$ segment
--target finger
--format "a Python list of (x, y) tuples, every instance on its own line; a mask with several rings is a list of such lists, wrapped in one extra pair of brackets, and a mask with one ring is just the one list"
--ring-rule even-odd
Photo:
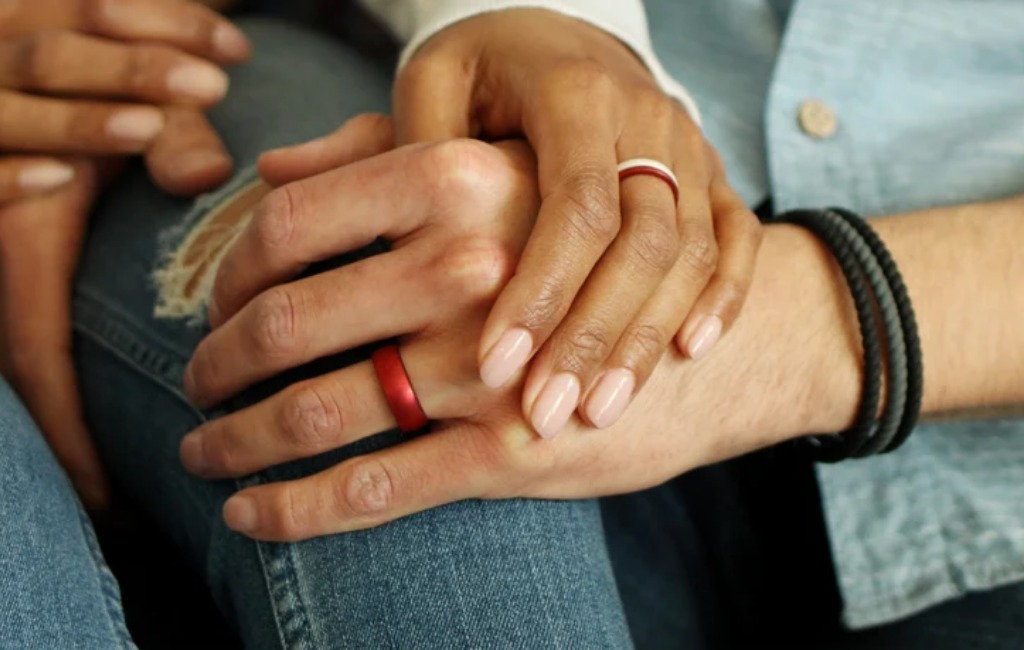
[(200, 343), (185, 373), (185, 393), (197, 405), (212, 405), (258, 381), (311, 360), (368, 343), (423, 329), (437, 315), (438, 305), (453, 297), (449, 282), (435, 286), (427, 277), (425, 257), (410, 248), (373, 257), (299, 281), (276, 287), (260, 295)]
[(160, 188), (173, 195), (180, 196), (192, 196), (215, 187), (227, 180), (231, 173), (232, 161), (221, 139), (203, 113), (197, 109), (181, 107), (169, 107), (165, 109), (166, 125), (145, 154), (146, 165), (154, 181)]
[(95, 154), (140, 153), (164, 128), (164, 115), (156, 107), (66, 100), (25, 95), (17, 92), (0, 90), (0, 149), (7, 150)]
[[(555, 437), (568, 422), (579, 403), (581, 389), (589, 386), (633, 318), (675, 264), (680, 248), (679, 222), (674, 185), (656, 177), (637, 175), (622, 179), (620, 190), (623, 225), (619, 235), (594, 269), (564, 320), (560, 323), (534, 360), (528, 375), (524, 391), (525, 412), (537, 432), (544, 438)], [(625, 161), (641, 158), (657, 160), (671, 166), (685, 150), (673, 146), (677, 130), (675, 109), (662, 110), (662, 103), (641, 110), (639, 98), (618, 146), (618, 157)], [(685, 173), (695, 180), (707, 177), (698, 159), (685, 157), (688, 163)], [(712, 238), (710, 218), (705, 207), (702, 215), (687, 214), (685, 220), (701, 222), (706, 237)], [(664, 105), (669, 107), (671, 100), (664, 98)]]
[(705, 357), (725, 332), (731, 328), (741, 309), (750, 287), (763, 234), (763, 228), (757, 218), (730, 186), (723, 173), (719, 173), (712, 182), (710, 192), (715, 231), (720, 253), (714, 275), (690, 311), (676, 341), (681, 352), (695, 360)]
[(389, 151), (394, 147), (394, 127), (390, 117), (378, 114), (363, 114), (347, 121), (332, 134), (304, 143), (271, 151), (262, 155), (259, 160), (259, 173), (268, 184), (276, 187), (306, 178)]
[(487, 493), (502, 477), (500, 458), (488, 445), (494, 445), (483, 432), (467, 427), (458, 427), (419, 437), (386, 450), (346, 461), (324, 472), (302, 480), (269, 484), (243, 490), (224, 503), (224, 520), (231, 529), (257, 539), (283, 541), (295, 541), (318, 536), (373, 527), (417, 512), (460, 500), (479, 497)]
[(53, 94), (133, 99), (160, 104), (178, 103), (208, 105), (221, 101), (228, 90), (228, 77), (217, 66), (164, 45), (121, 43), (68, 31), (50, 30), (36, 33), (17, 41), (0, 41), (0, 87)]
[(228, 20), (198, 2), (170, 0), (36, 0), (25, 3), (4, 31), (8, 34), (25, 34), (49, 28), (57, 28), (89, 32), (97, 35), (124, 41), (145, 41), (165, 44), (218, 62), (235, 63), (245, 60), (251, 55), (251, 45), (245, 35)]
[(0, 214), (0, 246), (3, 256), (3, 272), (0, 276), (3, 320), (1, 338), (4, 343), (12, 383), (19, 392), (61, 464), (66, 470), (86, 505), (101, 508), (108, 500), (109, 488), (96, 451), (85, 425), (71, 351), (70, 292), (76, 257), (66, 252), (77, 250), (84, 222), (84, 215), (95, 189), (95, 180), (88, 167), (78, 166), (75, 171), (79, 179), (69, 191), (10, 205)]
[(295, 276), (311, 263), (366, 246), (379, 237), (397, 239), (421, 225), (430, 214), (426, 184), (438, 170), (430, 169), (431, 157), (419, 155), (418, 150), (406, 148), (381, 155), (278, 188), (262, 200), (249, 223), (220, 263), (209, 304), (210, 324), (217, 328), (260, 292)]
[(42, 157), (30, 157), (9, 156), (0, 158), (0, 204), (53, 191), (66, 185), (73, 180), (75, 173), (74, 167), (58, 159)]
[(394, 89), (393, 110), (397, 143), (401, 145), (416, 142), (430, 142), (472, 136), (475, 130), (470, 121), (475, 70), (467, 70), (459, 61), (448, 56), (430, 55), (421, 51), (407, 63), (397, 76)]
[(539, 114), (530, 138), (537, 152), (542, 203), (536, 224), (521, 258), (516, 274), (498, 298), (481, 336), (480, 348), (480, 374), (485, 383), (494, 388), (504, 385), (522, 368), (564, 317), (589, 274), (619, 232), (620, 216), (615, 147), (618, 135), (610, 110), (614, 103), (610, 99), (596, 102), (589, 112), (573, 111), (554, 104), (543, 115)]

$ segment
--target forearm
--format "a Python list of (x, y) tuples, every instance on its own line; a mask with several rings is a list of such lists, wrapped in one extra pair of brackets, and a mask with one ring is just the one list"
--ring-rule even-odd
[[(689, 369), (679, 363), (684, 391), (699, 390), (702, 399), (721, 405), (725, 394), (730, 403), (715, 414), (723, 431), (739, 436), (753, 426), (761, 431), (751, 447), (801, 435), (842, 430), (850, 425), (861, 396), (861, 353), (855, 314), (844, 279), (821, 244), (809, 233), (794, 226), (769, 226), (748, 302), (734, 329), (713, 356)], [(1014, 281), (1024, 279), (1024, 199), (937, 209), (871, 221), (898, 262), (915, 308), (923, 352), (925, 377), (924, 414), (936, 414), (1024, 404), (1024, 293)]]

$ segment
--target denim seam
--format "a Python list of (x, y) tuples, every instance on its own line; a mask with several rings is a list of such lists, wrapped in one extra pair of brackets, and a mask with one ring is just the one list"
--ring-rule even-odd
[(271, 597), (271, 602), (280, 639), (285, 650), (310, 650), (315, 648), (313, 636), (307, 612), (308, 608), (298, 582), (291, 544), (259, 542), (261, 563)]
[(190, 404), (181, 391), (170, 381), (165, 372), (158, 367), (154, 367), (143, 359), (139, 353), (133, 353), (132, 349), (127, 349), (112, 340), (104, 333), (109, 334), (116, 330), (116, 334), (131, 341), (132, 345), (135, 349), (148, 352), (155, 358), (171, 360), (141, 341), (122, 325), (106, 319), (98, 329), (79, 321), (75, 321), (74, 329), (137, 370), (139, 375), (149, 380), (175, 397), (198, 417), (202, 420), (206, 419), (203, 413)]
[[(542, 608), (547, 626), (549, 630), (556, 649), (562, 648), (563, 646), (558, 636), (550, 614), (550, 607), (543, 591), (538, 588), (538, 595), (541, 601), (545, 601), (545, 606)], [(539, 586), (540, 582), (539, 571), (534, 558), (533, 553), (528, 551), (527, 553), (533, 578), (532, 582), (535, 586)], [(529, 510), (531, 522), (533, 523), (535, 529), (539, 528), (537, 520), (535, 504), (531, 504)]]
[(80, 504), (76, 503), (80, 526), (92, 559), (94, 568), (100, 584), (100, 590), (110, 626), (114, 635), (120, 642), (120, 648), (127, 650), (135, 650), (137, 647), (131, 638), (124, 616), (119, 587), (115, 578), (104, 560), (89, 519), (82, 509)]

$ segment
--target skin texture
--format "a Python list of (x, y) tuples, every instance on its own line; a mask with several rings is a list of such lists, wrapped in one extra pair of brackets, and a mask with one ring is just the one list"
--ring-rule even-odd
[(230, 174), (231, 159), (201, 111), (220, 100), (227, 90), (227, 79), (220, 66), (244, 60), (249, 54), (248, 41), (228, 21), (196, 3), (169, 0), (17, 0), (0, 4), (0, 317), (0, 369), (20, 394), (88, 507), (100, 507), (109, 499), (106, 481), (83, 421), (71, 357), (70, 290), (88, 213), (105, 180), (118, 171), (123, 155), (143, 155), (156, 184), (172, 194), (189, 195), (214, 187)]
[[(761, 234), (757, 220), (730, 187), (718, 156), (683, 107), (663, 93), (641, 61), (621, 42), (591, 25), (542, 9), (514, 9), (471, 17), (439, 32), (416, 52), (396, 79), (394, 108), (397, 144), (482, 136), (489, 140), (524, 136), (537, 152), (541, 204), (538, 219), (513, 277), (494, 303), (479, 343), (481, 378), (494, 388), (519, 379), (520, 370), (532, 359), (525, 381), (524, 414), (542, 435), (556, 435), (572, 410), (548, 420), (534, 408), (558, 393), (555, 384), (572, 385), (581, 416), (595, 426), (609, 426), (616, 415), (589, 399), (605, 377), (631, 377), (632, 393), (642, 386), (675, 335), (680, 351), (692, 357), (705, 355), (738, 315), (748, 288)], [(618, 182), (616, 164), (634, 158), (650, 158), (668, 165), (680, 181), (681, 199), (676, 202), (665, 182), (645, 175)], [(524, 47), (521, 34), (530, 34), (529, 47)]]
[[(186, 393), (198, 405), (209, 405), (278, 370), (331, 351), (401, 334), (403, 358), (422, 404), (434, 423), (430, 433), (393, 448), (346, 461), (312, 478), (245, 489), (225, 505), (225, 519), (230, 527), (259, 539), (292, 540), (374, 526), (420, 510), (464, 498), (583, 498), (647, 488), (696, 467), (807, 434), (840, 430), (850, 425), (859, 400), (861, 351), (847, 288), (827, 252), (807, 232), (786, 225), (767, 228), (746, 308), (714, 357), (695, 362), (673, 353), (663, 357), (636, 406), (607, 429), (593, 430), (576, 418), (556, 440), (539, 439), (521, 413), (521, 384), (490, 390), (476, 375), (472, 347), (531, 229), (537, 194), (529, 151), (512, 142), (495, 147), (463, 141), (401, 149), (340, 168), (334, 167), (384, 147), (386, 127), (378, 118), (364, 118), (324, 141), (268, 155), (260, 164), (265, 176), (286, 184), (269, 194), (258, 217), (232, 250), (218, 282), (251, 300), (199, 345), (186, 374)], [(1007, 280), (1024, 274), (1024, 260), (1015, 244), (1024, 236), (1023, 199), (939, 209), (873, 221), (901, 267), (917, 312), (926, 367), (924, 409), (930, 413), (1024, 403), (1024, 334), (1017, 324), (1024, 315), (1024, 293), (1006, 291)], [(395, 425), (369, 362), (297, 384), (255, 406), (204, 425), (182, 441), (182, 460), (191, 471), (208, 478), (240, 476), (273, 464), (335, 448)], [(309, 279), (288, 282), (305, 263), (357, 247), (383, 233), (395, 242), (393, 252)], [(415, 299), (429, 287), (443, 297), (426, 306)], [(340, 201), (354, 217), (343, 222), (330, 218)], [(375, 229), (357, 215), (389, 215)], [(415, 172), (425, 166), (435, 171), (427, 178)], [(394, 189), (417, 185), (408, 195)], [(350, 313), (375, 315), (348, 320)]]

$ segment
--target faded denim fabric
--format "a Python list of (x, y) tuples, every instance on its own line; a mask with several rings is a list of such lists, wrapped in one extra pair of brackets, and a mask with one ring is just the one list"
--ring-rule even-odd
[(72, 650), (109, 650), (134, 648), (125, 626), (118, 587), (102, 557), (91, 525), (70, 484), (39, 431), (8, 384), (0, 377), (0, 560), (0, 648), (56, 648)]
[[(1024, 193), (1024, 2), (1017, 0), (811, 0), (683, 2), (676, 0), (647, 0), (655, 44), (668, 70), (689, 89), (701, 108), (707, 134), (722, 153), (732, 182), (752, 206), (770, 194), (777, 210), (838, 205), (872, 216), (942, 205), (983, 201)], [(818, 472), (847, 622), (855, 628), (893, 620), (962, 594), (1024, 579), (1024, 420), (923, 424), (902, 450), (886, 456), (819, 467)], [(836, 114), (839, 128), (833, 138), (815, 140), (801, 131), (796, 115), (802, 102), (812, 97), (824, 101)]]

